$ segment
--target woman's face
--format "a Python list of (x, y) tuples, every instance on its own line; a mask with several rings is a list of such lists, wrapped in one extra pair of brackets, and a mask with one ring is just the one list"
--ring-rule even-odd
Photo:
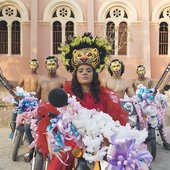
[(93, 78), (93, 68), (89, 65), (80, 65), (77, 70), (77, 79), (80, 84), (90, 84), (92, 82)]

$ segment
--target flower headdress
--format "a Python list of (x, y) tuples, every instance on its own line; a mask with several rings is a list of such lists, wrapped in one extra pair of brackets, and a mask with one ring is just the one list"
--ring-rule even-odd
[(72, 72), (76, 69), (78, 65), (83, 64), (88, 64), (92, 66), (96, 71), (100, 72), (104, 66), (105, 62), (105, 60), (109, 55), (111, 51), (111, 47), (112, 48), (107, 40), (101, 37), (94, 37), (90, 34), (92, 33), (83, 33), (85, 34), (81, 37), (82, 36), (73, 37), (67, 42), (64, 45), (63, 43), (59, 49), (62, 52), (60, 56), (64, 58), (65, 66), (67, 70), (67, 71)]

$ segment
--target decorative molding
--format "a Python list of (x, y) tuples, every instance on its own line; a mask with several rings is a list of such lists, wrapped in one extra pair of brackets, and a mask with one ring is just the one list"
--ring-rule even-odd
[(79, 5), (74, 1), (70, 0), (66, 0), (64, 1), (60, 0), (56, 1), (57, 0), (52, 0), (46, 7), (43, 14), (43, 21), (47, 21), (47, 22), (51, 20), (51, 17), (56, 8), (60, 6), (68, 6), (71, 10), (72, 8), (74, 15), (75, 13), (75, 17), (76, 21), (83, 21), (83, 14), (81, 9)]
[(167, 7), (169, 6), (170, 8), (170, 1), (168, 0), (163, 0), (159, 3), (158, 4), (153, 10), (152, 17), (152, 22), (159, 22), (159, 15), (160, 15), (162, 10)]
[(10, 5), (15, 6), (19, 11), (21, 15), (21, 20), (24, 21), (28, 21), (29, 19), (29, 14), (27, 9), (23, 2), (20, 0), (1, 0), (0, 3), (0, 8), (4, 7), (2, 6)]
[(137, 14), (136, 10), (133, 5), (129, 2), (127, 1), (129, 0), (124, 1), (126, 0), (108, 0), (104, 2), (99, 10), (98, 15), (98, 21), (103, 22), (101, 21), (105, 21), (105, 18), (106, 14), (109, 10), (111, 8), (115, 6), (115, 7), (117, 6), (121, 7), (126, 11), (128, 16), (128, 20), (131, 22), (133, 22), (137, 21)]

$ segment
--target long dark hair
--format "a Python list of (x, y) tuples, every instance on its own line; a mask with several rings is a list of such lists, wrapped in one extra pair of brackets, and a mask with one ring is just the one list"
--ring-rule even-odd
[[(90, 91), (93, 97), (96, 101), (97, 102), (99, 102), (100, 98), (99, 100), (100, 88), (100, 82), (98, 78), (98, 74), (93, 68), (93, 79), (90, 85)], [(78, 82), (77, 75), (77, 68), (73, 73), (72, 83), (71, 88), (73, 93), (82, 100), (83, 100), (83, 93), (80, 83)]]

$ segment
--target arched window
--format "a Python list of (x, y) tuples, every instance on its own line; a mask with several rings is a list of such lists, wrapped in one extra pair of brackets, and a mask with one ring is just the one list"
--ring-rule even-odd
[(16, 21), (15, 20), (12, 24), (12, 47), (11, 45), (12, 49), (12, 54), (20, 54), (20, 22)]
[(126, 55), (127, 53), (127, 23), (125, 22), (121, 22), (119, 25), (118, 41), (118, 55)]
[(62, 33), (61, 35), (62, 31), (61, 23), (59, 21), (55, 21), (53, 24), (53, 54), (58, 54), (59, 53), (58, 48), (60, 45), (62, 41)]
[(162, 55), (167, 55), (168, 53), (168, 24), (166, 22), (162, 22), (160, 23), (159, 34), (159, 54)]
[(105, 18), (106, 20), (106, 34), (107, 38), (112, 44), (113, 51), (113, 55), (127, 55), (127, 46), (128, 30), (128, 26), (127, 21), (128, 23), (128, 17), (127, 13), (124, 8), (116, 6), (114, 7), (112, 7), (107, 13)]
[(157, 16), (159, 24), (159, 55), (168, 55), (169, 57), (170, 53), (170, 49), (169, 51), (170, 47), (170, 6), (167, 6), (166, 8), (165, 6), (163, 10), (162, 8), (158, 14), (160, 15)]
[(59, 47), (61, 43), (63, 43), (69, 39), (70, 37), (74, 35), (74, 27), (75, 27), (74, 23), (75, 19), (73, 11), (68, 7), (66, 6), (59, 6), (54, 12), (52, 16), (53, 22), (53, 54), (59, 54), (59, 52), (58, 47)]
[(0, 8), (0, 54), (9, 54), (7, 55), (16, 54), (20, 54), (21, 52), (21, 26), (20, 22), (21, 20), (21, 16), (18, 10), (13, 6), (8, 5)]
[(7, 22), (5, 21), (0, 21), (0, 54), (7, 54), (8, 52), (8, 33)]

